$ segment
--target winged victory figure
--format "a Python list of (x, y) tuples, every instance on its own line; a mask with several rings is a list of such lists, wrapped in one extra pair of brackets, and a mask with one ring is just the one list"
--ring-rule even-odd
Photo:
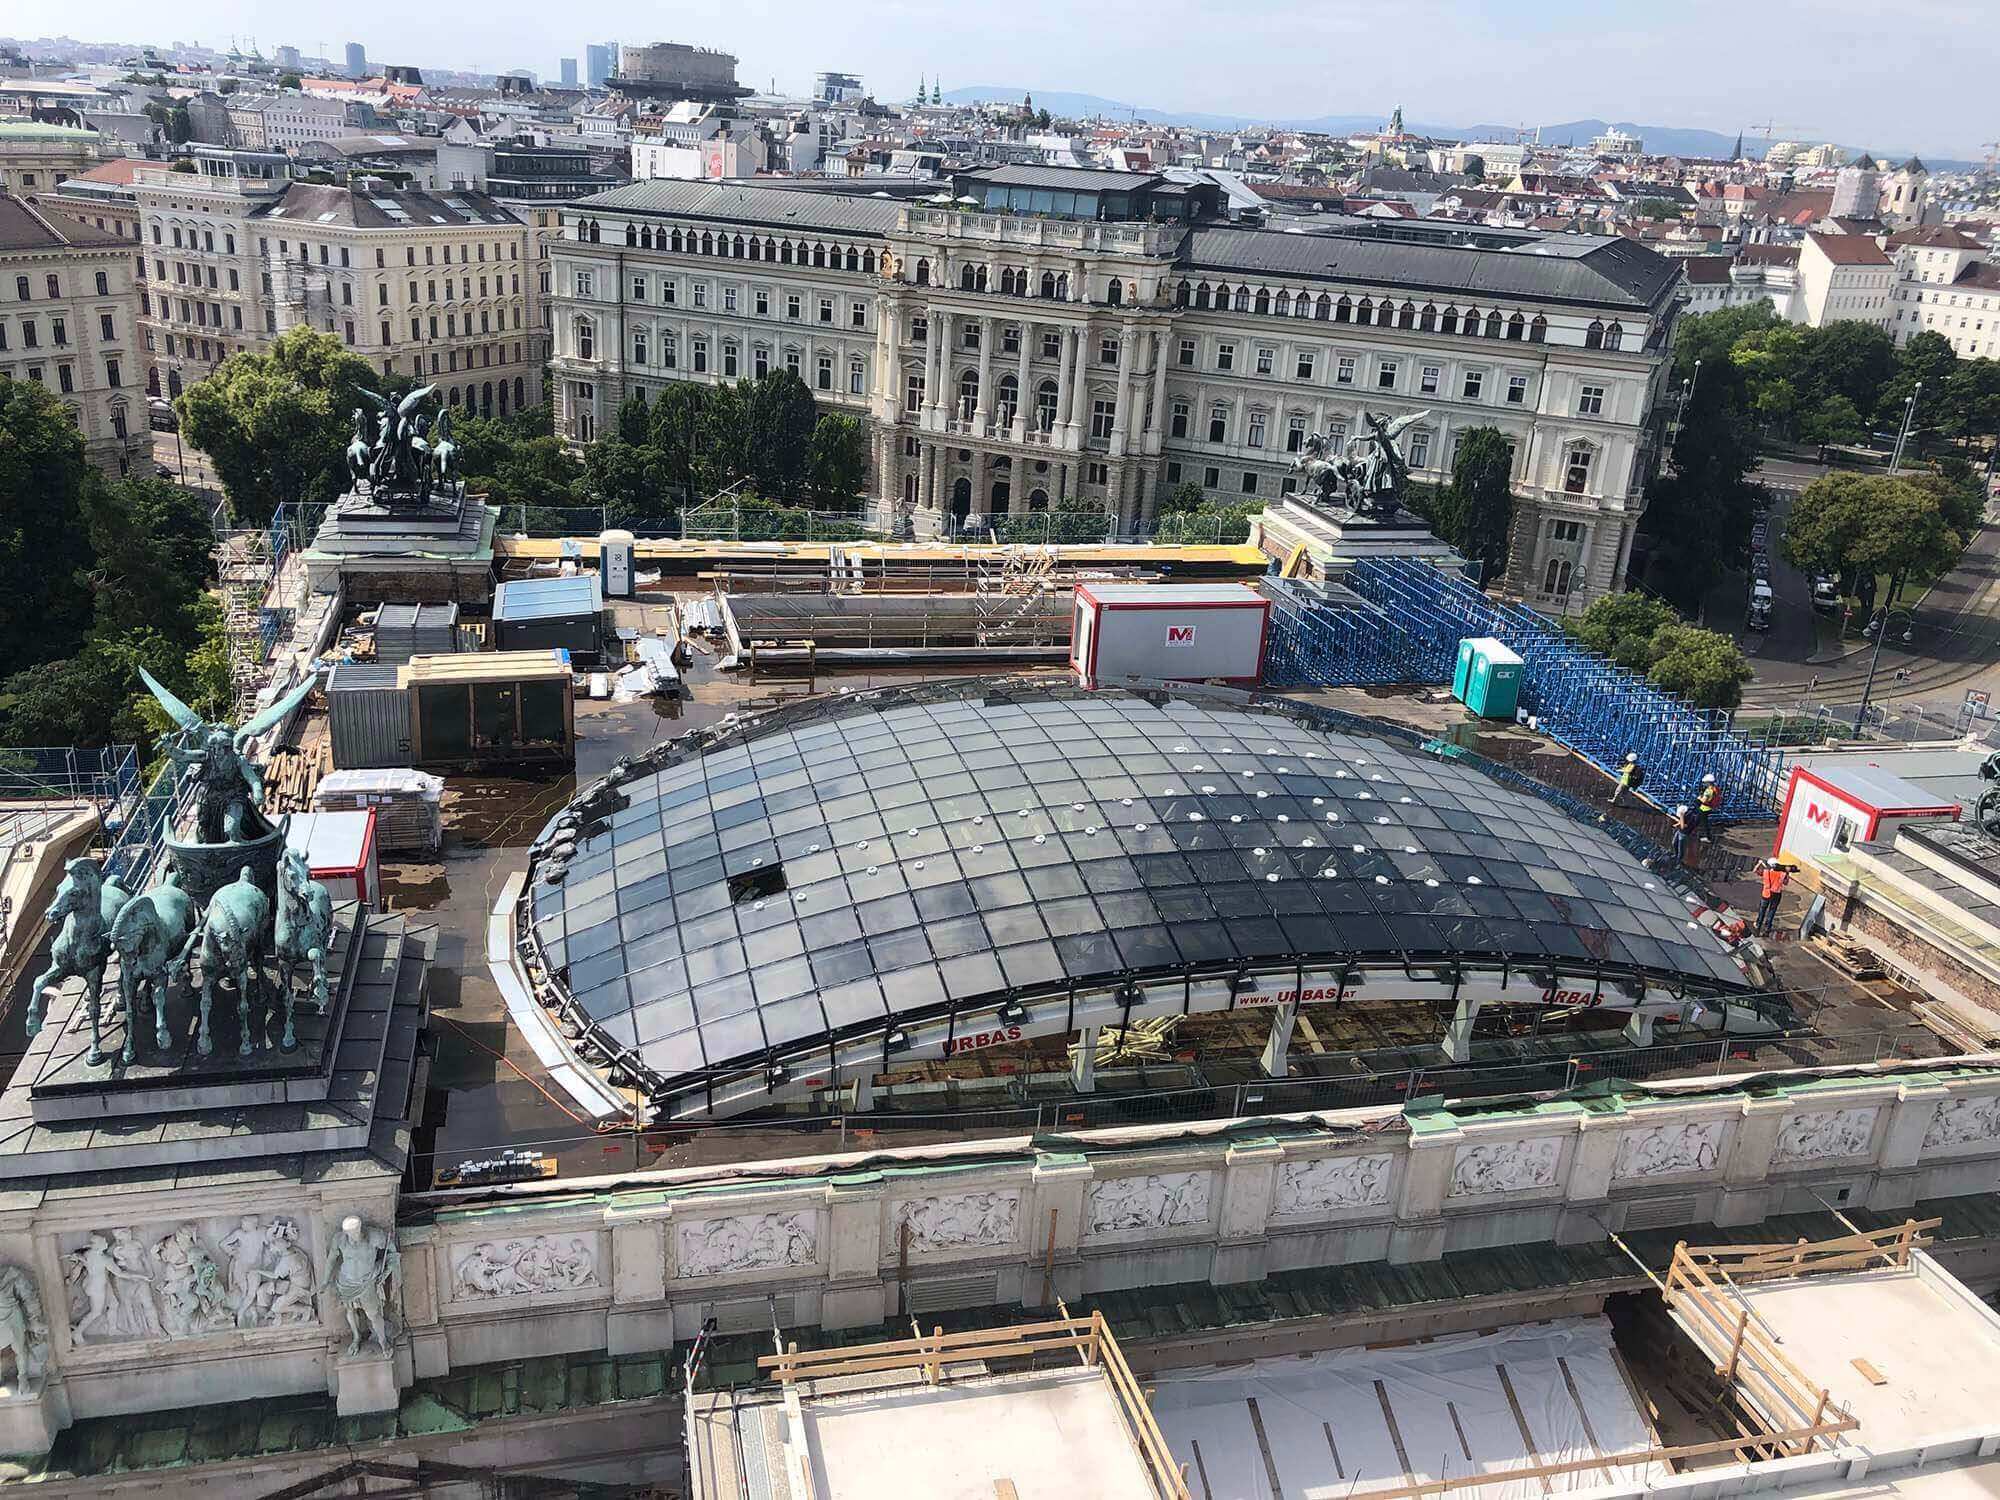
[(198, 835), (204, 844), (242, 843), (263, 837), (270, 829), (260, 810), (264, 789), (259, 769), (242, 751), (258, 735), (283, 721), (312, 692), (316, 679), (309, 675), (290, 693), (237, 728), (208, 722), (160, 683), (142, 666), (138, 671), (154, 698), (182, 728), (166, 745), (168, 755), (179, 768), (198, 768)]

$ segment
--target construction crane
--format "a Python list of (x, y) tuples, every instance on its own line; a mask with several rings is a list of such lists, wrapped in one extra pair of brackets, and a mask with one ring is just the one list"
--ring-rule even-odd
[(1792, 125), (1779, 126), (1773, 121), (1768, 121), (1760, 125), (1754, 123), (1746, 127), (1747, 131), (1756, 133), (1762, 136), (1764, 144), (1763, 156), (1767, 157), (1775, 135), (1781, 130), (1789, 134), (1806, 132), (1809, 128)]
[(1990, 179), (1996, 174), (1996, 161), (2000, 159), (2000, 141), (1981, 143), (1986, 152), (1980, 173), (1983, 178)]

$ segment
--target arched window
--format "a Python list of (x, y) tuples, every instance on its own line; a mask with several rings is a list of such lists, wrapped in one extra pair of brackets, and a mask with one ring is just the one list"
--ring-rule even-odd
[(927, 259), (919, 259), (916, 263), (914, 274), (915, 284), (919, 286), (930, 286), (930, 267)]
[(525, 405), (524, 394), (524, 379), (520, 376), (516, 376), (513, 381), (514, 395), (514, 404), (517, 411)]
[(1616, 351), (1621, 349), (1624, 335), (1621, 325), (1614, 321), (1606, 329), (1604, 339), (1604, 346), (1607, 350)]
[(748, 250), (748, 258), (753, 261), (761, 261), (763, 257), (763, 242), (753, 236), (749, 241)]
[(1546, 338), (1547, 320), (1539, 314), (1529, 327), (1529, 341), (1539, 343), (1544, 342)]
[(1208, 309), (1211, 305), (1211, 297), (1210, 288), (1204, 283), (1196, 287), (1194, 304), (1197, 309)]
[(1464, 320), (1463, 331), (1467, 337), (1478, 337), (1480, 333), (1480, 315), (1475, 307), (1467, 310)]
[(1031, 512), (1038, 511), (1046, 511), (1049, 507), (1049, 498), (1046, 489), (1037, 488), (1031, 491), (1028, 498), (1028, 508)]
[(844, 262), (844, 269), (850, 272), (857, 272), (860, 268), (860, 255), (855, 247), (850, 246), (845, 249)]
[(997, 389), (996, 420), (1003, 425), (1011, 425), (1019, 403), (1019, 384), (1016, 376), (1010, 373), (1000, 378)]
[(1577, 494), (1589, 494), (1597, 448), (1585, 441), (1575, 441), (1565, 447), (1562, 486), (1564, 493)]
[[(784, 264), (791, 264), (794, 260), (794, 248), (792, 242), (786, 241), (780, 245), (780, 261)], [(920, 273), (922, 268), (922, 263), (920, 263)]]
[(1394, 306), (1390, 300), (1384, 299), (1377, 307), (1377, 326), (1384, 327), (1390, 327), (1394, 321), (1395, 311)]
[[(1335, 307), (1334, 321), (1345, 324), (1353, 321), (1354, 311), (1353, 304), (1347, 296), (1343, 295), (1338, 301)], [(1321, 303), (1325, 302), (1325, 294), (1321, 294)]]
[(961, 521), (970, 513), (972, 490), (971, 480), (964, 476), (960, 476), (953, 481), (950, 509), (955, 519)]
[(1421, 310), (1418, 321), (1418, 326), (1421, 331), (1435, 331), (1437, 326), (1437, 311), (1434, 304), (1426, 304)]
[(1234, 291), (1233, 311), (1249, 311), (1251, 307), (1251, 294), (1247, 286), (1240, 286)]
[(488, 381), (483, 384), (481, 394), (481, 415), (490, 415), (493, 407), (493, 385)]
[(575, 324), (576, 346), (578, 357), (586, 360), (594, 358), (594, 324), (590, 318), (578, 318)]
[(1602, 348), (1604, 341), (1604, 326), (1601, 321), (1593, 320), (1586, 330), (1584, 343), (1584, 347), (1591, 349)]
[(981, 264), (975, 268), (975, 290), (985, 292), (988, 288), (988, 266)]
[(1044, 271), (1040, 279), (1039, 288), (1040, 296), (1046, 299), (1053, 299), (1057, 294), (1057, 284), (1054, 272)]
[(1523, 314), (1516, 312), (1508, 321), (1506, 336), (1508, 340), (1519, 341), (1523, 338), (1526, 328), (1526, 320)]
[(1122, 283), (1115, 277), (1109, 281), (1107, 297), (1108, 305), (1115, 307), (1122, 306), (1123, 300)]
[(862, 255), (862, 270), (864, 274), (874, 274), (877, 270), (875, 253), (872, 248), (864, 251)]
[(1406, 301), (1399, 310), (1397, 321), (1397, 327), (1404, 329), (1410, 329), (1416, 326), (1416, 309), (1413, 303)]
[(1052, 431), (1056, 419), (1059, 390), (1057, 382), (1053, 380), (1043, 380), (1037, 388), (1035, 399), (1035, 421), (1037, 430), (1044, 433)]
[(1542, 588), (1545, 594), (1553, 596), (1566, 596), (1570, 590), (1573, 571), (1572, 563), (1568, 558), (1559, 556), (1549, 558), (1544, 574)]
[(1057, 274), (1056, 281), (1056, 295), (1058, 299), (1067, 301), (1069, 297), (1069, 289), (1067, 272)]
[(971, 291), (975, 289), (975, 274), (974, 267), (969, 263), (961, 267), (960, 279), (960, 290)]
[(822, 268), (826, 266), (826, 247), (822, 244), (815, 244), (813, 248), (812, 263), (815, 267)]
[(1260, 288), (1256, 293), (1254, 301), (1254, 311), (1261, 315), (1269, 315), (1271, 308), (1270, 294), (1268, 289)]
[(1288, 290), (1281, 290), (1277, 295), (1274, 306), (1274, 315), (1280, 317), (1289, 316), (1291, 311), (1291, 298)]
[(628, 221), (625, 227), (626, 243), (628, 247), (637, 247), (639, 243), (638, 226)]
[[(501, 416), (507, 415), (509, 402), (509, 394), (507, 382), (503, 379), (499, 382), (497, 390), (498, 394), (498, 409)], [(643, 403), (643, 393), (641, 397)]]
[(1294, 316), (1301, 319), (1311, 317), (1311, 298), (1302, 290), (1296, 298), (1294, 305)]
[(1357, 312), (1357, 321), (1364, 326), (1373, 322), (1374, 308), (1372, 299), (1365, 297), (1359, 301)]
[(653, 232), (651, 226), (645, 226), (640, 229), (640, 247), (649, 250), (653, 248)]
[(1500, 313), (1496, 310), (1490, 310), (1485, 319), (1485, 337), (1495, 339), (1500, 338), (1503, 333), (1503, 321)]
[(991, 486), (990, 494), (989, 513), (995, 515), (1003, 515), (1009, 510), (1011, 491), (1010, 481), (1005, 479), (995, 479)]
[(958, 383), (959, 413), (961, 417), (969, 418), (978, 405), (979, 389), (978, 372), (972, 368), (961, 372)]
[(460, 402), (460, 391), (455, 387), (451, 387), (447, 393), (449, 404), (454, 407), (458, 406)]
[(1175, 303), (1176, 307), (1184, 309), (1190, 305), (1192, 298), (1192, 291), (1191, 284), (1184, 279), (1177, 284)]
[(671, 252), (678, 254), (684, 250), (681, 230), (677, 227), (671, 231)]
[(746, 257), (746, 244), (743, 236), (738, 235), (733, 238), (732, 245), (732, 254), (734, 258), (742, 259)]
[(1440, 322), (1440, 331), (1446, 334), (1456, 334), (1458, 326), (1458, 313), (1455, 306), (1448, 306), (1441, 315)]

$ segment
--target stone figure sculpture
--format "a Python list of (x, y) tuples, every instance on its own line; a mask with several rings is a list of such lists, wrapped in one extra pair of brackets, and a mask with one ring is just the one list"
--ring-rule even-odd
[[(1975, 821), (1980, 830), (1990, 837), (2000, 838), (2000, 784), (1994, 784), (1982, 791), (1975, 808)], [(2000, 783), (2000, 749), (1985, 757), (1979, 768), (1979, 776), (1983, 782)]]
[(460, 447), (450, 438), (450, 407), (440, 407), (431, 437), (429, 456), (431, 481), (437, 489), (449, 488), (457, 476)]
[(163, 1051), (172, 1045), (166, 1019), (170, 982), (184, 974), (199, 935), (200, 924), (194, 901), (180, 888), (178, 871), (168, 870), (153, 887), (127, 901), (112, 925), (110, 942), (119, 959), (119, 989), (126, 1026), (121, 1058), (128, 1063), (134, 1061), (136, 1038), (140, 1029), (139, 1001), (143, 992), (152, 1008), (156, 1045)]
[(351, 1333), (348, 1355), (359, 1355), (365, 1338), (371, 1339), (381, 1353), (388, 1354), (395, 1333), (395, 1307), (400, 1294), (400, 1256), (392, 1232), (367, 1224), (358, 1216), (345, 1216), (328, 1250), (326, 1269), (318, 1290), (332, 1290), (340, 1301)]
[(310, 1324), (316, 1320), (315, 1291), (311, 1260), (299, 1242), (299, 1227), (290, 1220), (277, 1220), (271, 1225), (271, 1267), (252, 1269), (257, 1285), (249, 1303), (238, 1312), (240, 1326)]
[(213, 1054), (211, 1018), (217, 975), (227, 973), (236, 985), (240, 1030), (239, 1056), (250, 1056), (255, 1049), (252, 1026), (253, 1005), (260, 1001), (261, 967), (269, 943), (272, 921), (271, 901), (255, 883), (253, 868), (245, 864), (236, 881), (220, 889), (211, 900), (198, 938), (197, 952), (201, 969), (198, 1050), (203, 1057)]
[(1303, 478), (1303, 493), (1324, 505), (1344, 507), (1365, 515), (1393, 516), (1400, 503), (1408, 475), (1408, 465), (1397, 443), (1402, 434), (1431, 414), (1426, 410), (1388, 420), (1374, 413), (1363, 413), (1366, 430), (1339, 443), (1331, 433), (1308, 436), (1292, 466)]
[(130, 895), (121, 885), (104, 877), (96, 861), (84, 856), (67, 862), (65, 876), (44, 915), (48, 924), (62, 923), (52, 946), (49, 966), (31, 985), (25, 1028), (30, 1037), (41, 1029), (44, 991), (67, 979), (81, 977), (87, 982), (86, 998), (92, 1037), (89, 1059), (93, 1065), (102, 1061), (100, 1004), (103, 975), (112, 950), (111, 930)]
[(1132, 1229), (1177, 1227), (1205, 1222), (1208, 1218), (1212, 1175), (1204, 1171), (1109, 1178), (1092, 1182), (1086, 1191), (1085, 1212), (1092, 1233)]
[(1463, 1146), (1456, 1155), (1447, 1197), (1469, 1196), (1540, 1189), (1555, 1184), (1561, 1144), (1552, 1138)]
[(117, 1229), (109, 1239), (102, 1233), (91, 1233), (83, 1248), (66, 1257), (66, 1280), (71, 1292), (71, 1325), (77, 1340), (162, 1336), (164, 1328), (154, 1300), (153, 1277), (145, 1271), (145, 1251), (128, 1229)]
[(27, 1385), (46, 1369), (49, 1355), (49, 1331), (41, 1299), (33, 1278), (22, 1267), (0, 1262), (0, 1347), (12, 1351), (13, 1371), (8, 1383), (16, 1388)]
[(237, 1226), (221, 1238), (219, 1247), (228, 1260), (228, 1289), (232, 1304), (239, 1315), (252, 1304), (259, 1287), (258, 1277), (265, 1263), (273, 1241), (273, 1227), (267, 1228), (258, 1214), (243, 1215)]
[(230, 1327), (236, 1322), (236, 1311), (217, 1265), (192, 1225), (182, 1225), (156, 1243), (153, 1254), (161, 1274), (157, 1286), (162, 1306), (162, 1319), (168, 1336), (187, 1337)]
[(597, 1284), (596, 1256), (581, 1238), (573, 1238), (566, 1250), (546, 1235), (525, 1239), (479, 1243), (456, 1264), (455, 1280), (458, 1297), (489, 1298), (571, 1290)]
[(713, 1275), (792, 1265), (811, 1265), (818, 1257), (818, 1216), (809, 1212), (776, 1212), (733, 1216), (687, 1222), (677, 1226), (678, 1267), (681, 1275)]
[(288, 1052), (298, 1045), (294, 1023), (296, 1000), (294, 978), (300, 965), (309, 966), (312, 982), (311, 1001), (317, 1013), (324, 1014), (328, 1006), (327, 962), (332, 940), (332, 902), (326, 886), (311, 878), (308, 861), (302, 852), (290, 848), (279, 858), (275, 948), (285, 1009), (285, 1029), (281, 1045)]

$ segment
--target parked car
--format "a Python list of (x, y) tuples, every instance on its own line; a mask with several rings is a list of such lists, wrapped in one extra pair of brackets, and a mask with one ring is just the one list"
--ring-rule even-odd
[(167, 432), (177, 431), (177, 418), (171, 403), (164, 398), (152, 397), (148, 399), (149, 425), (152, 431)]
[(1771, 612), (1775, 601), (1773, 592), (1768, 582), (1761, 579), (1753, 584), (1750, 594), (1746, 617), (1746, 625), (1748, 629), (1761, 632), (1769, 628)]
[(1831, 575), (1821, 574), (1814, 576), (1811, 582), (1812, 601), (1815, 608), (1824, 611), (1837, 609), (1842, 601), (1838, 580)]

